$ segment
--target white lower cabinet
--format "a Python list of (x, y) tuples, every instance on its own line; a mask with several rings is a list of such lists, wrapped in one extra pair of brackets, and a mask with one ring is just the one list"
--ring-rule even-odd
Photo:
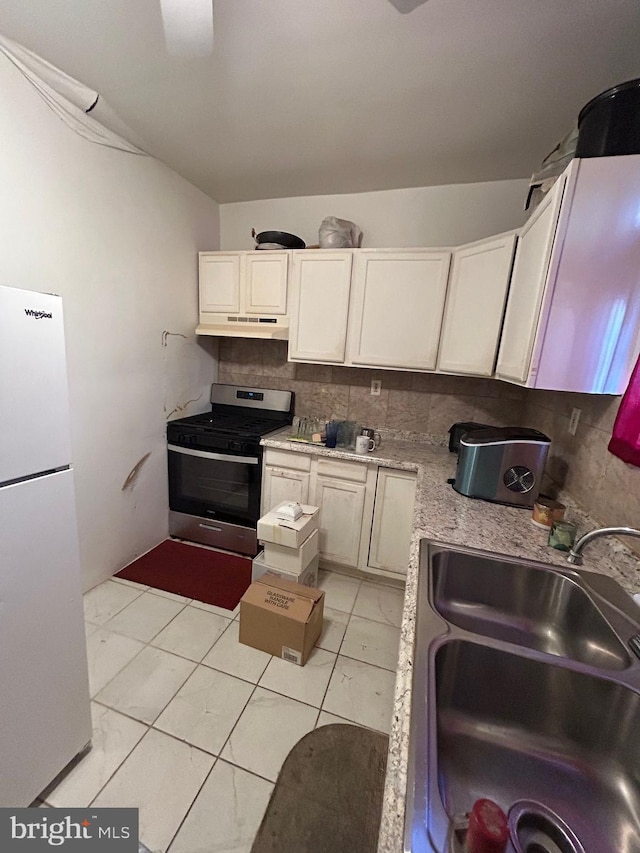
[(320, 534), (319, 545), (321, 558), (330, 562), (356, 568), (358, 563), (361, 533), (362, 529), (366, 486), (361, 484), (324, 477), (317, 477), (315, 484), (315, 502), (320, 508)]
[(413, 521), (416, 476), (414, 472), (385, 468), (361, 462), (308, 455), (304, 453), (268, 449), (264, 457), (262, 507), (263, 514), (282, 501), (293, 500), (320, 507), (319, 530), (320, 561), (324, 564), (351, 568), (385, 576), (406, 574)]
[(275, 507), (284, 502), (291, 501), (302, 503), (309, 503), (309, 495), (311, 460), (310, 456), (302, 454), (273, 450), (269, 450), (265, 453), (263, 469), (261, 504), (261, 515), (265, 514)]
[(263, 514), (282, 503), (288, 501), (294, 501), (300, 503), (309, 503), (309, 488), (310, 474), (302, 472), (267, 466), (264, 471), (262, 496), (263, 500), (262, 509)]
[(362, 542), (364, 536), (368, 542), (371, 515), (375, 491), (376, 467), (364, 463), (320, 457), (312, 460), (311, 496), (313, 504), (320, 507), (320, 558), (326, 562), (358, 569), (362, 562), (361, 551), (364, 546)]
[(370, 568), (400, 573), (406, 575), (409, 557), (409, 551), (413, 522), (416, 485), (416, 474), (412, 472), (387, 468), (379, 468), (378, 473), (369, 552), (368, 564)]

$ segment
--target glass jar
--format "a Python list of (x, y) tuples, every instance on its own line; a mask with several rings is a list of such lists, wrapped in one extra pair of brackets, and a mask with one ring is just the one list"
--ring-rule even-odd
[(567, 521), (555, 521), (553, 524), (549, 533), (548, 544), (552, 547), (558, 550), (568, 552), (572, 549), (576, 538), (577, 529), (575, 524)]

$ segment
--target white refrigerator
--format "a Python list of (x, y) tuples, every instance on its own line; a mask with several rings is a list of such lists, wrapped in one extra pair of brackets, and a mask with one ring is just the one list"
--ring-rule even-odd
[(62, 300), (57, 296), (0, 286), (0, 807), (27, 807), (91, 738), (90, 707), (70, 437)]

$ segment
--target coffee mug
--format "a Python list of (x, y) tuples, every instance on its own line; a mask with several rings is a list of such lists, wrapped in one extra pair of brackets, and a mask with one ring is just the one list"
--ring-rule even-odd
[(370, 428), (362, 427), (361, 434), (368, 437), (374, 441), (374, 447), (378, 447), (380, 443), (381, 439), (379, 433)]
[(365, 435), (360, 435), (356, 437), (355, 447), (356, 453), (361, 454), (365, 454), (371, 451), (375, 448), (375, 443), (373, 439)]

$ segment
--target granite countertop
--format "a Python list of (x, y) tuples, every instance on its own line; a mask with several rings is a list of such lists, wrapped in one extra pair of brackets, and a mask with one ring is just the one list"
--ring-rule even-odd
[[(384, 801), (378, 853), (398, 853), (402, 852), (409, 745), (409, 729), (420, 541), (424, 538), (540, 561), (567, 568), (566, 555), (547, 546), (547, 532), (531, 525), (531, 511), (472, 499), (456, 493), (447, 480), (454, 476), (457, 456), (449, 452), (442, 439), (414, 434), (383, 434), (380, 446), (371, 453), (363, 456), (342, 448), (329, 449), (324, 446), (288, 441), (286, 430), (261, 441), (264, 446), (290, 451), (357, 461), (418, 472), (414, 522), (406, 584)], [(640, 591), (640, 563), (637, 557), (618, 540), (605, 538), (588, 545), (582, 570), (592, 569), (610, 576), (631, 594)], [(567, 508), (566, 518), (577, 523), (579, 534), (600, 526), (599, 522), (587, 516), (568, 495), (560, 495)]]

